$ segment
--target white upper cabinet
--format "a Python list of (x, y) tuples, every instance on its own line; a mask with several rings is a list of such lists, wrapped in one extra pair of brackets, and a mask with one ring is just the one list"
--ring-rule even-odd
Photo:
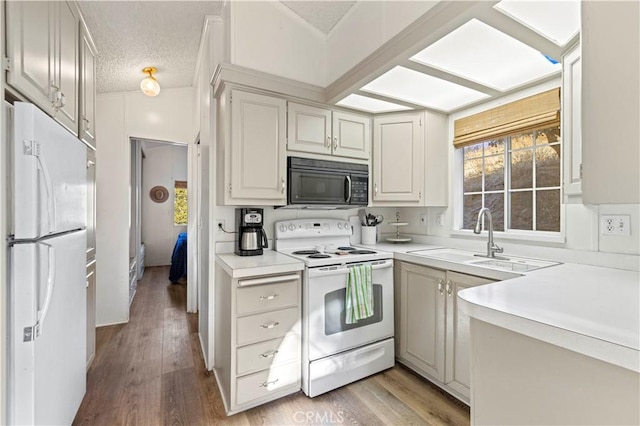
[(79, 125), (78, 113), (79, 87), (79, 15), (74, 6), (67, 2), (55, 2), (57, 6), (57, 23), (54, 54), (54, 59), (56, 87), (54, 91), (54, 117), (76, 135)]
[(374, 206), (446, 206), (448, 202), (448, 120), (446, 115), (427, 111), (418, 111), (399, 114), (379, 115), (374, 120), (373, 156), (372, 163), (372, 198)]
[(376, 117), (374, 121), (373, 152), (373, 202), (387, 201), (409, 206), (422, 204), (422, 198), (424, 182), (424, 133), (422, 129), (423, 112), (415, 112), (413, 113)]
[(55, 84), (54, 63), (55, 16), (57, 7), (56, 2), (6, 2), (7, 43), (7, 53), (10, 63), (10, 68), (7, 74), (7, 83), (27, 97), (43, 109), (51, 114), (53, 110), (52, 103), (53, 85)]
[(288, 107), (288, 141), (287, 150), (292, 151), (369, 160), (371, 139), (370, 130), (370, 119), (364, 116), (289, 102)]
[(564, 179), (563, 186), (564, 194), (570, 196), (582, 194), (582, 116), (581, 100), (582, 84), (582, 70), (580, 45), (576, 45), (563, 58), (562, 91), (562, 138), (564, 162)]
[(228, 146), (230, 155), (230, 167), (226, 191), (225, 205), (286, 205), (286, 100), (237, 90), (232, 90), (231, 95), (231, 132)]
[(80, 102), (80, 112), (79, 135), (82, 140), (95, 148), (96, 147), (95, 130), (95, 107), (96, 85), (96, 54), (95, 48), (87, 31), (83, 28), (81, 35), (81, 50), (80, 69), (81, 73)]
[(327, 109), (309, 106), (290, 102), (288, 104), (288, 150), (321, 154), (331, 154), (332, 150), (332, 141), (331, 128), (332, 122), (331, 111)]
[(332, 128), (333, 136), (333, 155), (361, 159), (369, 159), (370, 154), (371, 136), (371, 122), (368, 117), (337, 111), (333, 111), (333, 124)]
[(9, 59), (9, 71), (7, 75), (7, 83), (19, 93), (35, 104), (77, 135), (78, 131), (79, 35), (79, 14), (74, 4), (63, 2), (20, 2), (6, 2), (7, 42), (7, 52)]

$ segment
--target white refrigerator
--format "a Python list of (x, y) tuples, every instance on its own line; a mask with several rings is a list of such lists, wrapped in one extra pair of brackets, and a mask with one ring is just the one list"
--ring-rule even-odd
[(8, 281), (8, 373), (9, 377), (7, 397), (8, 418), (9, 424), (71, 424), (86, 391), (86, 272), (86, 147), (82, 142), (32, 104), (16, 102), (13, 107), (5, 103), (4, 108), (7, 115), (11, 181), (9, 189)]

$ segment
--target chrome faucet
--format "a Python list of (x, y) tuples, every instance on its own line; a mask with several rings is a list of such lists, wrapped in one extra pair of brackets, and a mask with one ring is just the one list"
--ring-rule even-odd
[(502, 253), (503, 249), (494, 243), (493, 234), (493, 227), (491, 211), (487, 208), (481, 208), (479, 212), (476, 224), (473, 232), (476, 234), (481, 234), (482, 220), (485, 214), (488, 218), (489, 224), (488, 234), (487, 251), (487, 255), (475, 255), (478, 256), (493, 258), (501, 258), (494, 253)]

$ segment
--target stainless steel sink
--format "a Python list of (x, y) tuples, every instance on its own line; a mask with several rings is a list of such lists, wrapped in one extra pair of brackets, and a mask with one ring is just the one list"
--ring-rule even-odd
[(481, 267), (497, 270), (513, 272), (527, 272), (542, 268), (558, 265), (558, 262), (545, 261), (534, 259), (515, 257), (491, 258), (487, 258), (478, 253), (454, 249), (434, 249), (432, 250), (422, 250), (409, 252), (409, 254), (417, 255), (429, 258), (459, 263)]

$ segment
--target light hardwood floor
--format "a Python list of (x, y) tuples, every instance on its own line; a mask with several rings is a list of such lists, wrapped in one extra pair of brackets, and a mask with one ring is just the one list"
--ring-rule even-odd
[(263, 425), (338, 424), (361, 425), (469, 425), (469, 408), (403, 367), (399, 366), (312, 399), (299, 392), (293, 395), (230, 417), (225, 416), (223, 405), (213, 374), (206, 371), (201, 354), (197, 331), (197, 314), (186, 314), (186, 286), (169, 284), (169, 267), (147, 268), (131, 308), (129, 324), (98, 328), (96, 357), (88, 373), (87, 392), (74, 421), (74, 425), (225, 425), (230, 424)]

